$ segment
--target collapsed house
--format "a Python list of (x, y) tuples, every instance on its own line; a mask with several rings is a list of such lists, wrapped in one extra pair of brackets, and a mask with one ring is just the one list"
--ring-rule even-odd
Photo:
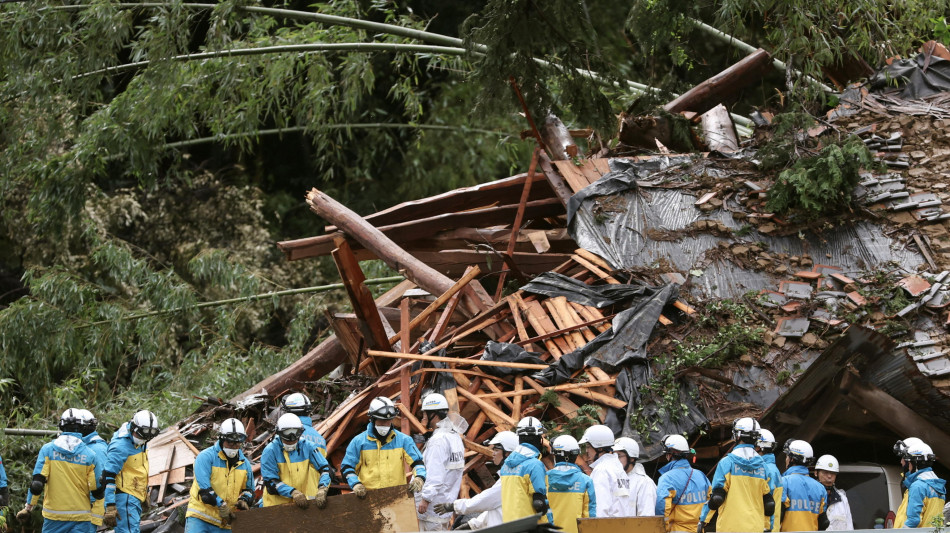
[[(895, 439), (915, 434), (932, 445), (943, 467), (950, 466), (950, 363), (947, 353), (950, 295), (950, 211), (943, 208), (950, 195), (950, 93), (944, 88), (922, 98), (895, 90), (873, 93), (858, 86), (847, 90), (824, 124), (800, 133), (819, 140), (824, 135), (858, 135), (888, 170), (866, 173), (855, 190), (853, 211), (824, 219), (786, 220), (764, 209), (772, 176), (757, 170), (755, 151), (738, 151), (737, 141), (703, 153), (611, 156), (580, 158), (567, 130), (553, 117), (538, 134), (547, 150), (537, 150), (527, 173), (406, 203), (361, 218), (315, 188), (306, 197), (313, 211), (331, 224), (324, 235), (278, 243), (290, 261), (332, 255), (354, 310), (327, 316), (335, 333), (294, 364), (228, 402), (212, 400), (150, 445), (153, 493), (162, 509), (143, 530), (171, 530), (177, 508), (187, 504), (188, 474), (198, 441), (213, 434), (215, 422), (234, 415), (244, 420), (250, 437), (246, 453), (255, 461), (272, 436), (280, 397), (289, 391), (319, 387), (317, 380), (335, 368), (365, 377), (365, 383), (314, 425), (326, 437), (329, 462), (337, 469), (348, 441), (367, 426), (366, 408), (374, 396), (390, 396), (400, 409), (399, 429), (407, 433), (425, 433), (416, 415), (424, 391), (442, 392), (468, 424), (462, 498), (493, 484), (487, 439), (528, 415), (540, 417), (552, 433), (580, 433), (591, 423), (605, 423), (642, 443), (641, 462), (657, 459), (661, 436), (670, 433), (688, 434), (701, 462), (712, 464), (730, 448), (730, 423), (739, 416), (757, 416), (779, 439), (804, 438), (846, 460), (894, 461), (889, 448)], [(375, 300), (365, 285), (359, 260), (380, 259), (407, 278)], [(714, 91), (701, 104), (690, 105), (712, 140), (735, 137)], [(935, 57), (922, 70), (950, 63)], [(863, 444), (839, 449), (839, 442)]]

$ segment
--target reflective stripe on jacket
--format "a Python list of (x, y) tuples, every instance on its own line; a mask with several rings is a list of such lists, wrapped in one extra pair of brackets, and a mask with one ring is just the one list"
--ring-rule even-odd
[(499, 472), (502, 490), (502, 513), (504, 523), (536, 514), (532, 505), (534, 493), (546, 494), (547, 489), (546, 470), (544, 464), (537, 458), (539, 454), (538, 450), (529, 444), (522, 444), (508, 455)]
[(379, 440), (370, 421), (366, 431), (356, 436), (349, 444), (341, 464), (341, 471), (350, 487), (362, 482), (367, 489), (387, 488), (406, 484), (405, 465), (410, 465), (417, 477), (427, 477), (422, 456), (412, 438), (392, 428), (383, 440)]
[[(46, 480), (42, 515), (46, 520), (80, 522), (88, 522), (91, 516), (90, 493), (97, 488), (97, 480), (101, 470), (95, 452), (87, 447), (78, 433), (63, 433), (53, 441), (44, 445), (39, 452), (33, 475), (41, 474)], [(35, 496), (28, 490), (26, 504), (32, 504)]]
[(783, 485), (783, 510), (781, 531), (818, 531), (818, 518), (825, 510), (827, 498), (827, 491), (822, 484), (808, 475), (808, 467), (797, 465), (789, 468), (782, 479)]
[[(223, 526), (217, 508), (226, 503), (233, 508), (242, 492), (254, 493), (254, 480), (250, 463), (240, 450), (234, 467), (229, 467), (226, 455), (223, 452), (219, 441), (212, 446), (201, 451), (196, 458), (194, 465), (194, 481), (192, 485), (186, 517), (194, 517), (215, 526), (230, 530), (230, 526)], [(215, 494), (215, 505), (207, 504), (202, 501), (200, 494), (201, 489), (212, 489)]]
[[(288, 452), (284, 450), (282, 441), (279, 436), (266, 446), (261, 457), (261, 476), (265, 483), (265, 488), (262, 499), (264, 507), (292, 502), (291, 496), (294, 490), (299, 490), (309, 498), (315, 497), (320, 486), (328, 486), (330, 482), (329, 465), (323, 456), (311, 442), (300, 439), (295, 450)], [(273, 495), (267, 487), (268, 481), (273, 481), (278, 493)]]
[(124, 423), (114, 435), (109, 444), (107, 452), (107, 460), (104, 470), (116, 474), (115, 483), (107, 485), (105, 493), (105, 505), (115, 504), (115, 494), (116, 490), (132, 495), (141, 501), (145, 499), (147, 490), (149, 466), (147, 454), (147, 442), (140, 447), (135, 445), (128, 427), (130, 423)]
[(552, 469), (547, 472), (547, 493), (554, 525), (569, 533), (577, 533), (577, 518), (596, 518), (596, 499), (593, 481), (574, 463), (560, 462)]
[(909, 487), (906, 491), (896, 514), (894, 528), (901, 528), (931, 527), (933, 518), (942, 515), (946, 497), (946, 486), (945, 481), (937, 477), (929, 466), (907, 475), (903, 483), (905, 487)]
[(687, 459), (678, 459), (670, 462), (659, 470), (661, 474), (657, 487), (657, 494), (655, 512), (657, 516), (663, 516), (667, 531), (682, 531), (696, 533), (701, 513), (707, 501), (711, 483), (701, 471), (691, 468)]

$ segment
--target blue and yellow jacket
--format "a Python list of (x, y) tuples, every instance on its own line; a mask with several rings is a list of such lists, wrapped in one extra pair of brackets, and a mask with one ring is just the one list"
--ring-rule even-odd
[(0, 458), (0, 488), (8, 487), (8, 482), (7, 477), (3, 463), (2, 458)]
[(765, 462), (768, 484), (775, 503), (775, 509), (773, 515), (765, 518), (765, 531), (777, 532), (781, 530), (781, 523), (783, 487), (782, 476), (778, 468), (775, 463), (775, 458), (773, 454), (763, 454), (761, 456)]
[(304, 432), (300, 439), (310, 441), (323, 457), (326, 457), (326, 450), (327, 444), (325, 439), (313, 426), (312, 418), (308, 416), (298, 416), (304, 428)]
[(572, 533), (577, 533), (577, 518), (596, 518), (596, 500), (593, 482), (590, 477), (583, 473), (579, 466), (573, 463), (560, 462), (547, 472), (547, 496), (550, 504), (553, 523), (564, 531)]
[(707, 477), (700, 471), (692, 468), (687, 459), (677, 459), (663, 466), (659, 471), (661, 475), (657, 487), (657, 494), (655, 512), (656, 516), (663, 516), (667, 531), (675, 531), (696, 532), (701, 514), (708, 499), (710, 488), (710, 483)]
[(547, 482), (546, 469), (543, 463), (538, 459), (539, 451), (530, 444), (522, 444), (505, 459), (499, 473), (502, 492), (502, 513), (504, 522), (515, 520), (535, 514), (532, 503), (534, 494), (539, 493), (546, 496), (547, 490)]
[(906, 528), (929, 527), (934, 517), (943, 516), (943, 509), (946, 497), (946, 484), (945, 480), (938, 478), (930, 466), (906, 475), (903, 484), (907, 489), (896, 514), (894, 528)]
[[(88, 522), (90, 518), (90, 493), (96, 490), (98, 477), (101, 473), (102, 467), (98, 461), (95, 452), (88, 448), (83, 441), (80, 434), (68, 432), (62, 434), (53, 441), (44, 445), (40, 450), (33, 473), (34, 480), (40, 475), (45, 482), (45, 497), (42, 514), (44, 519), (58, 521)], [(34, 494), (32, 490), (27, 493), (26, 503), (31, 506), (39, 494)]]
[[(96, 454), (98, 464), (104, 466), (107, 462), (107, 454), (108, 444), (97, 432), (93, 432), (88, 435), (82, 437), (83, 442)], [(96, 500), (94, 497), (90, 496), (92, 505), (91, 516), (91, 522), (97, 526), (102, 525), (103, 516), (105, 503), (103, 499)]]
[(228, 459), (222, 450), (220, 442), (216, 442), (213, 446), (201, 451), (196, 458), (193, 469), (195, 478), (191, 490), (186, 517), (194, 517), (215, 526), (230, 529), (230, 525), (223, 527), (218, 508), (226, 503), (233, 508), (240, 496), (252, 498), (254, 490), (254, 480), (251, 465), (241, 450), (229, 466)]
[(806, 466), (797, 465), (789, 468), (782, 479), (783, 487), (783, 514), (781, 522), (781, 531), (817, 531), (819, 527), (819, 515), (825, 512), (827, 493), (827, 489), (818, 481), (810, 477)]
[(299, 490), (309, 498), (315, 497), (320, 486), (328, 486), (330, 482), (329, 465), (323, 456), (311, 442), (300, 439), (295, 450), (289, 452), (285, 450), (279, 436), (265, 447), (261, 457), (261, 474), (265, 488), (263, 499), (264, 507), (292, 502), (291, 495), (295, 489)]
[(385, 438), (380, 438), (376, 433), (371, 421), (366, 431), (356, 436), (349, 444), (341, 464), (341, 471), (351, 488), (360, 482), (368, 489), (376, 489), (392, 487), (406, 484), (405, 469), (404, 465), (408, 463), (417, 477), (426, 478), (426, 473), (422, 456), (411, 437), (393, 428), (389, 432)]
[[(711, 484), (711, 492), (722, 488), (726, 493), (725, 500), (716, 512), (716, 527), (718, 531), (731, 532), (762, 532), (765, 516), (763, 496), (770, 493), (766, 473), (765, 463), (750, 444), (739, 444), (718, 463)], [(712, 518), (707, 503), (703, 509), (701, 520), (707, 524)]]
[(135, 445), (129, 430), (129, 423), (124, 423), (114, 435), (108, 446), (106, 463), (104, 467), (105, 493), (105, 505), (115, 505), (115, 491), (117, 490), (135, 497), (140, 501), (144, 501), (146, 496), (148, 479), (149, 465), (146, 449), (147, 443), (139, 447)]

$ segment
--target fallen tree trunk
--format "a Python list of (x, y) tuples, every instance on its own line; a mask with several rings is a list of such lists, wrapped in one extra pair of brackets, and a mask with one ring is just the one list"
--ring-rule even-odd
[(771, 57), (765, 50), (760, 49), (725, 70), (701, 83), (664, 106), (665, 111), (675, 114), (684, 111), (690, 111), (703, 114), (722, 102), (731, 100), (744, 88), (758, 81), (768, 69), (771, 63)]

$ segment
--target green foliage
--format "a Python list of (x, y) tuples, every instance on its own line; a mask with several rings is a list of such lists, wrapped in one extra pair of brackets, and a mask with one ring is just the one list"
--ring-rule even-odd
[(579, 407), (577, 411), (570, 416), (557, 420), (544, 421), (547, 439), (550, 441), (561, 435), (570, 435), (579, 440), (583, 435), (584, 431), (592, 425), (601, 424), (600, 411), (602, 408), (594, 404), (586, 404)]
[(945, 16), (943, 17), (930, 19), (933, 26), (934, 39), (946, 45), (950, 45), (950, 26), (948, 26)]
[[(517, 83), (539, 128), (550, 111), (567, 120), (573, 119), (595, 128), (607, 137), (612, 136), (616, 123), (608, 92), (611, 84), (621, 82), (616, 69), (606, 57), (597, 40), (598, 29), (594, 26), (583, 2), (540, 2), (536, 0), (489, 0), (482, 12), (469, 18), (463, 29), (467, 48), (472, 52), (470, 57), (475, 69), (471, 80), (481, 89), (476, 110), (489, 110), (504, 101), (511, 109), (520, 109), (509, 81), (512, 76)], [(599, 77), (595, 82), (589, 71), (595, 71)], [(550, 62), (543, 65), (538, 58)]]
[(851, 203), (854, 188), (860, 180), (859, 173), (862, 167), (869, 167), (875, 164), (872, 156), (864, 144), (859, 138), (852, 136), (840, 144), (829, 144), (823, 147), (818, 154), (797, 160), (789, 169), (782, 171), (768, 191), (767, 208), (776, 213), (784, 213), (794, 210), (810, 215), (832, 214), (848, 207)]

